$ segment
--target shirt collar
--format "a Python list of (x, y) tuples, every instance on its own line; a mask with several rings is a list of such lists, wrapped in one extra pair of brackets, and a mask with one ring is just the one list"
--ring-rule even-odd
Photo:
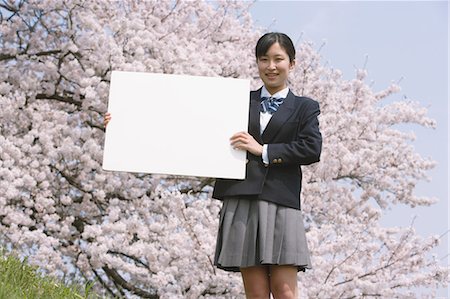
[(281, 90), (276, 93), (272, 95), (269, 93), (265, 86), (263, 86), (262, 89), (261, 94), (261, 98), (264, 97), (282, 98), (286, 98), (289, 92), (289, 87), (284, 88), (286, 89)]

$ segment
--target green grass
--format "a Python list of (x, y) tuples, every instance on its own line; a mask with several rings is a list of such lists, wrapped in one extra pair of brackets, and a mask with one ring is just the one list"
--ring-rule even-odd
[(89, 294), (92, 284), (87, 284), (84, 288), (79, 286), (67, 286), (53, 278), (43, 276), (37, 272), (37, 268), (29, 265), (25, 261), (21, 261), (17, 258), (11, 255), (6, 255), (0, 248), (0, 299), (69, 299), (98, 298), (93, 294)]

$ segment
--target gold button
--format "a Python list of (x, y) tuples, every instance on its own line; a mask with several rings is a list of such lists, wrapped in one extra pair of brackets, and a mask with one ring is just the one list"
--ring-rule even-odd
[(280, 157), (277, 162), (280, 163), (282, 163), (282, 159)]
[(273, 159), (272, 163), (273, 162), (274, 163), (278, 163), (278, 160), (277, 159)]

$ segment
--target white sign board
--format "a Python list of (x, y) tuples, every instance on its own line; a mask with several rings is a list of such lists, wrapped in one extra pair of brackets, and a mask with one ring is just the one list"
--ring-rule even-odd
[(246, 152), (231, 148), (229, 138), (236, 132), (247, 131), (249, 108), (249, 80), (229, 78), (223, 78), (131, 72), (112, 71), (108, 109), (112, 116), (106, 131), (103, 161), (103, 169), (107, 170), (192, 176), (245, 179)]

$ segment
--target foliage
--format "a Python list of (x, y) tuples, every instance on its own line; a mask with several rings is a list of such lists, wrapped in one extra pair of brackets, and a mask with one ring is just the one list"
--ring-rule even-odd
[[(92, 285), (93, 284), (87, 284), (83, 293), (80, 287), (76, 286), (67, 286), (52, 278), (44, 277), (38, 273), (36, 267), (29, 266), (26, 262), (26, 260), (22, 261), (11, 255), (6, 256), (0, 250), (0, 298), (5, 299), (15, 299), (21, 298), (36, 299), (40, 298), (45, 299), (51, 298), (52, 299), (72, 299), (95, 298), (88, 293)], [(85, 295), (80, 294), (85, 293)]]

